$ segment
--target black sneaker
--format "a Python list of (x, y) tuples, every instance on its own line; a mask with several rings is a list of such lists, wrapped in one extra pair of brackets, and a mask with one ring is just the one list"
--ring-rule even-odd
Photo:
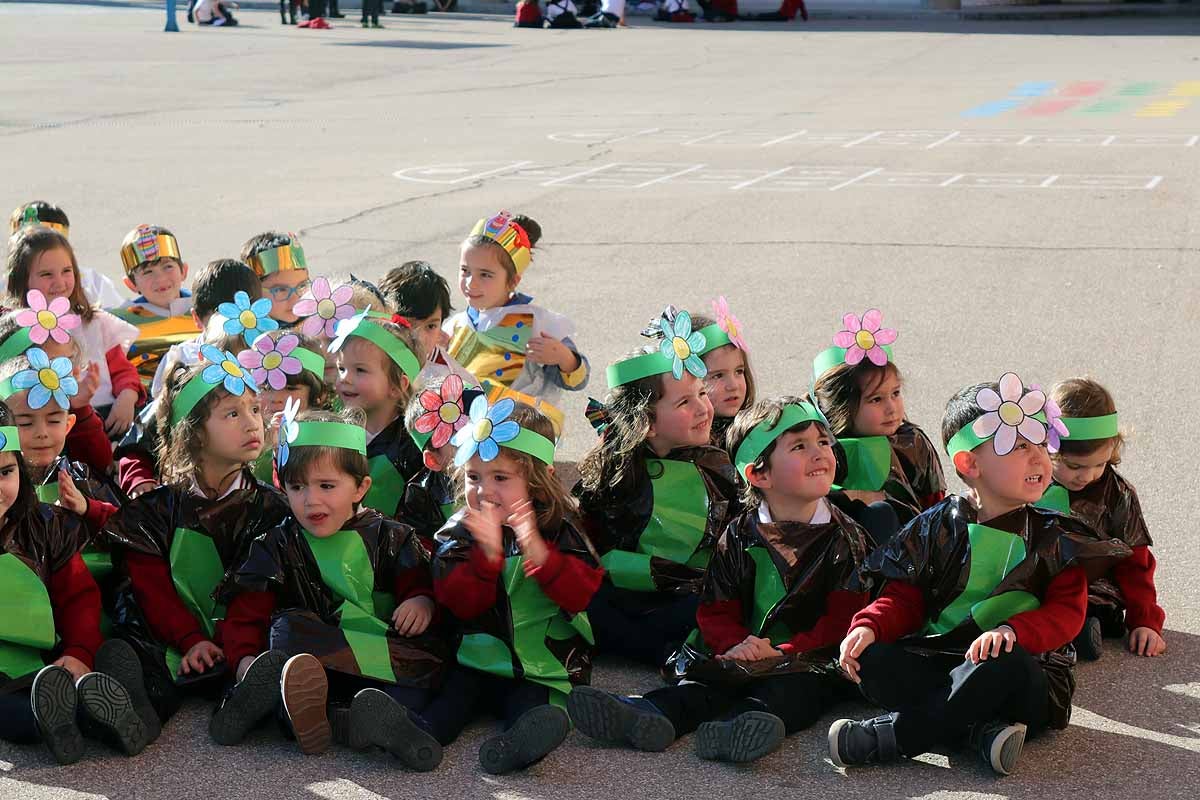
[(1080, 658), (1090, 661), (1095, 661), (1101, 658), (1103, 651), (1103, 638), (1101, 621), (1096, 616), (1088, 616), (1081, 631), (1074, 640), (1075, 647)]
[(1014, 770), (1022, 750), (1028, 727), (1022, 723), (1009, 723), (1001, 721), (994, 721), (990, 723), (973, 725), (968, 734), (968, 740), (971, 746), (977, 750), (983, 760), (999, 775), (1008, 775)]
[(539, 760), (554, 750), (565, 740), (570, 728), (570, 721), (566, 712), (555, 706), (547, 704), (533, 708), (521, 715), (508, 730), (485, 741), (479, 751), (479, 760), (484, 771), (495, 775), (504, 774), (527, 766)]
[(46, 666), (37, 673), (32, 684), (30, 700), (35, 721), (43, 742), (58, 763), (63, 765), (76, 763), (81, 757), (83, 750), (82, 734), (77, 724), (77, 692), (74, 679), (68, 670), (59, 666)]
[(350, 708), (347, 744), (357, 749), (365, 749), (372, 746), (379, 747), (393, 755), (409, 768), (423, 772), (431, 771), (441, 763), (443, 755), (442, 746), (436, 739), (413, 721), (406, 708), (384, 692), (377, 689), (363, 689), (355, 695)]
[(96, 653), (95, 662), (95, 671), (112, 677), (125, 688), (136, 712), (146, 725), (151, 742), (158, 738), (161, 732), (162, 723), (151, 701), (144, 679), (145, 673), (140, 660), (134, 650), (127, 642), (117, 639), (111, 639), (104, 642)]
[(282, 671), (280, 687), (282, 703), (297, 743), (304, 754), (320, 754), (328, 749), (332, 735), (327, 714), (328, 694), (328, 680), (323, 666), (319, 660), (310, 654), (299, 654), (287, 660)]
[(872, 719), (860, 721), (841, 719), (834, 722), (828, 731), (828, 742), (831, 761), (840, 768), (890, 762), (900, 758), (894, 730), (894, 715), (888, 714)]
[(151, 731), (135, 709), (129, 694), (117, 680), (109, 675), (93, 672), (80, 679), (77, 685), (78, 703), (83, 716), (97, 725), (102, 732), (103, 738), (130, 756), (138, 755), (152, 740)]
[(581, 733), (599, 741), (616, 744), (627, 744), (639, 750), (651, 752), (662, 752), (676, 740), (676, 732), (670, 720), (642, 698), (626, 698), (588, 686), (574, 687), (566, 700), (570, 717)]
[(210, 720), (209, 732), (212, 739), (222, 745), (234, 745), (240, 743), (248, 733), (262, 721), (275, 713), (279, 707), (281, 700), (280, 684), (283, 667), (287, 660), (286, 654), (276, 650), (261, 653), (248, 667), (242, 679), (228, 692)]
[(730, 720), (708, 722), (701, 725), (697, 731), (696, 748), (697, 755), (702, 759), (741, 763), (752, 762), (776, 750), (782, 743), (786, 734), (784, 722), (775, 715), (760, 711), (747, 711)]

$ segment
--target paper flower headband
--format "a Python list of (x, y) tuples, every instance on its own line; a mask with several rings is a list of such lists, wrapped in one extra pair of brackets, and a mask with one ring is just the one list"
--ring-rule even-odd
[(295, 315), (305, 319), (300, 329), (306, 336), (315, 337), (321, 335), (331, 339), (335, 334), (337, 323), (354, 316), (355, 309), (351, 302), (354, 287), (344, 284), (332, 289), (328, 278), (318, 277), (312, 283), (309, 289), (295, 305), (292, 310)]
[(708, 370), (700, 356), (706, 350), (707, 337), (702, 331), (693, 331), (691, 316), (687, 311), (677, 311), (671, 319), (674, 307), (669, 307), (657, 321), (658, 332), (662, 337), (658, 351), (637, 356), (614, 363), (607, 368), (606, 374), (610, 387), (626, 384), (654, 375), (670, 372), (676, 380), (682, 380), (685, 370), (698, 378), (705, 378)]
[(955, 434), (946, 446), (951, 457), (959, 452), (972, 450), (990, 439), (995, 453), (1001, 457), (1014, 450), (1019, 435), (1037, 446), (1047, 441), (1046, 395), (1037, 389), (1026, 390), (1020, 378), (1013, 372), (1003, 374), (998, 384), (999, 392), (987, 386), (978, 391), (975, 400), (984, 413)]
[(814, 361), (814, 381), (842, 362), (853, 367), (865, 359), (876, 366), (885, 366), (891, 359), (891, 346), (897, 338), (897, 330), (882, 327), (882, 313), (877, 309), (870, 309), (860, 317), (850, 312), (843, 316), (843, 328), (834, 335), (832, 347), (821, 352)]
[(276, 330), (279, 326), (277, 321), (269, 317), (272, 306), (272, 299), (264, 297), (251, 302), (246, 291), (237, 291), (234, 296), (234, 301), (219, 304), (217, 310), (225, 319), (223, 326), (224, 332), (229, 335), (241, 335), (248, 346), (266, 332)]
[(457, 449), (454, 462), (458, 466), (464, 465), (475, 455), (485, 462), (495, 459), (499, 454), (500, 446), (524, 452), (548, 465), (553, 465), (555, 446), (552, 441), (534, 431), (523, 428), (514, 420), (509, 418), (515, 407), (514, 401), (506, 398), (490, 406), (486, 397), (481, 395), (475, 398), (470, 407), (468, 424), (455, 433), (451, 440)]
[(354, 451), (366, 456), (366, 433), (364, 427), (339, 421), (298, 421), (297, 417), (300, 411), (299, 401), (290, 397), (285, 403), (276, 450), (276, 467), (284, 467), (289, 459), (291, 449), (295, 447), (314, 446), (332, 447)]
[(47, 405), (52, 398), (63, 411), (69, 408), (70, 398), (78, 394), (78, 384), (72, 373), (73, 365), (67, 357), (58, 357), (51, 360), (42, 348), (30, 347), (24, 354), (31, 368), (19, 371), (0, 385), (0, 399), (7, 400), (19, 391), (28, 390), (27, 403), (31, 409), (39, 409)]
[(17, 325), (27, 329), (30, 342), (35, 345), (44, 344), (49, 337), (59, 344), (66, 344), (71, 340), (69, 331), (79, 327), (81, 323), (80, 317), (70, 312), (70, 300), (66, 297), (58, 297), (48, 303), (43, 292), (32, 288), (26, 294), (27, 308), (19, 312), (15, 318)]
[(251, 374), (244, 370), (237, 357), (227, 351), (223, 352), (212, 345), (206, 344), (201, 347), (201, 358), (209, 363), (199, 374), (192, 377), (174, 399), (171, 410), (171, 422), (175, 424), (186, 418), (200, 400), (218, 386), (223, 386), (231, 395), (240, 396), (247, 390), (257, 393), (259, 389)]
[(285, 334), (276, 340), (269, 335), (263, 334), (255, 339), (251, 348), (239, 352), (237, 358), (242, 367), (248, 370), (257, 385), (275, 390), (283, 390), (290, 379), (306, 369), (323, 382), (325, 361), (321, 355), (305, 348), (299, 347), (300, 338), (294, 334)]
[(467, 424), (468, 418), (463, 402), (464, 382), (457, 374), (450, 374), (443, 381), (439, 391), (429, 390), (422, 391), (419, 397), (419, 403), (426, 411), (416, 418), (414, 428), (418, 433), (430, 435), (429, 444), (435, 449), (440, 448), (450, 441), (451, 437)]

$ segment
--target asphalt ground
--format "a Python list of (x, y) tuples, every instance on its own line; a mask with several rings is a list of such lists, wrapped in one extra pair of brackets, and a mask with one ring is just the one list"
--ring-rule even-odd
[[(723, 293), (746, 326), (762, 394), (803, 391), (813, 354), (826, 346), (845, 312), (877, 307), (901, 334), (896, 347), (911, 420), (936, 432), (945, 400), (956, 388), (1011, 371), (1046, 385), (1075, 374), (1090, 373), (1112, 389), (1131, 437), (1122, 471), (1138, 487), (1155, 546), (1169, 652), (1157, 660), (1133, 658), (1113, 643), (1101, 662), (1081, 666), (1073, 726), (1029, 743), (1017, 774), (998, 781), (969, 753), (951, 752), (888, 768), (841, 772), (827, 761), (823, 721), (756, 765), (739, 768), (699, 761), (687, 739), (657, 756), (598, 747), (579, 736), (523, 774), (492, 779), (479, 769), (475, 752), (490, 726), (475, 725), (431, 776), (407, 774), (384, 757), (337, 752), (306, 758), (270, 730), (239, 749), (218, 748), (205, 735), (205, 705), (192, 701), (145, 754), (127, 761), (94, 746), (75, 767), (57, 768), (40, 749), (0, 744), (0, 797), (323, 797), (664, 798), (798, 795), (862, 798), (1185, 797), (1200, 784), (1200, 602), (1196, 595), (1198, 483), (1195, 338), (1200, 316), (1196, 190), (1200, 149), (1200, 72), (1195, 19), (967, 23), (930, 20), (659, 26), (635, 17), (625, 31), (515, 31), (505, 18), (469, 15), (387, 16), (384, 31), (361, 30), (352, 16), (325, 33), (280, 26), (273, 12), (245, 11), (240, 28), (162, 34), (163, 12), (123, 6), (2, 4), (0, 8), (0, 208), (43, 197), (67, 209), (81, 263), (118, 277), (120, 238), (138, 222), (173, 228), (193, 269), (236, 252), (249, 235), (271, 228), (299, 231), (315, 273), (377, 277), (406, 259), (425, 258), (453, 280), (457, 245), (476, 218), (504, 207), (533, 215), (545, 228), (544, 244), (521, 286), (544, 305), (572, 316), (596, 374), (591, 386), (565, 403), (570, 425), (559, 454), (573, 462), (592, 440), (581, 414), (586, 394), (604, 394), (602, 366), (640, 341), (637, 331), (666, 302), (701, 310)], [(596, 684), (634, 692), (657, 685), (650, 672), (600, 659)]]

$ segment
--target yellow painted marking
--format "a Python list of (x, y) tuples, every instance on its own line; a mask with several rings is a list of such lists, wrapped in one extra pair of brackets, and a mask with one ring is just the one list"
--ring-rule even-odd
[(1136, 117), (1168, 117), (1173, 116), (1181, 110), (1189, 106), (1192, 101), (1184, 100), (1168, 100), (1149, 103), (1137, 111)]
[(1193, 80), (1191, 81), (1182, 81), (1175, 84), (1170, 93), (1171, 96), (1182, 97), (1195, 97), (1200, 96), (1200, 81)]

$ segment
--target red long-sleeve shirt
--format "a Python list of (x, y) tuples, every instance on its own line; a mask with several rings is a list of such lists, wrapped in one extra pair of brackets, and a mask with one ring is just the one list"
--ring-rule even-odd
[(134, 366), (129, 360), (124, 350), (119, 346), (114, 346), (105, 353), (105, 360), (109, 372), (113, 397), (117, 397), (127, 389), (135, 391), (137, 395), (136, 405), (142, 405), (146, 399), (146, 391)]
[(71, 410), (75, 417), (74, 425), (67, 435), (65, 442), (65, 449), (70, 460), (83, 463), (99, 473), (105, 473), (113, 463), (112, 446), (104, 429), (103, 421), (90, 405)]
[[(461, 620), (473, 620), (497, 604), (498, 579), (505, 560), (489, 561), (480, 548), (472, 546), (467, 561), (458, 564), (439, 580), (435, 581), (435, 594), (437, 601)], [(569, 613), (577, 613), (584, 610), (599, 587), (604, 570), (589, 565), (575, 556), (564, 554), (552, 543), (548, 542), (549, 555), (544, 565), (537, 567), (530, 562), (525, 562), (525, 574), (535, 579), (544, 593), (558, 606)]]
[(117, 507), (109, 503), (90, 498), (86, 498), (87, 507), (84, 516), (85, 523), (90, 533), (94, 536), (100, 532), (110, 517), (117, 512)]
[(1125, 621), (1127, 629), (1131, 631), (1138, 627), (1148, 627), (1160, 634), (1165, 620), (1165, 611), (1158, 605), (1154, 578), (1156, 562), (1148, 546), (1143, 545), (1133, 548), (1132, 555), (1121, 561), (1113, 570), (1113, 577), (1124, 597), (1126, 605)]
[(154, 637), (160, 641), (175, 647), (182, 654), (186, 654), (191, 647), (208, 639), (199, 622), (184, 605), (175, 588), (167, 560), (158, 557), (140, 553), (127, 553), (125, 563), (135, 598)]
[[(838, 643), (845, 635), (856, 612), (864, 608), (868, 598), (866, 594), (846, 591), (833, 591), (826, 598), (826, 611), (809, 630), (796, 633), (787, 642), (771, 642), (775, 647), (785, 654), (801, 653)], [(697, 613), (697, 622), (705, 642), (713, 653), (721, 654), (743, 641), (751, 632), (744, 622), (745, 614), (740, 601), (731, 600), (700, 604)]]
[(128, 495), (132, 494), (134, 489), (143, 483), (151, 482), (157, 485), (159, 480), (153, 459), (146, 453), (140, 450), (129, 450), (117, 460), (117, 480), (119, 488)]
[(89, 668), (93, 667), (94, 657), (103, 640), (100, 629), (101, 602), (99, 589), (78, 552), (62, 567), (50, 575), (48, 590), (57, 631), (63, 643), (63, 655), (77, 658)]

